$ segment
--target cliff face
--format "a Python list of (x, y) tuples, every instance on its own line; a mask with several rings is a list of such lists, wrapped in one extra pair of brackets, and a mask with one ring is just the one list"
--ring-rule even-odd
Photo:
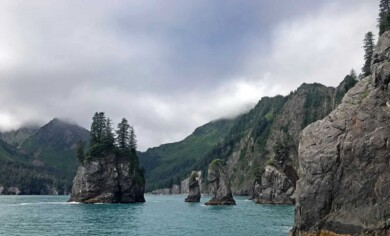
[(85, 203), (125, 203), (144, 202), (144, 180), (142, 175), (139, 170), (137, 162), (131, 161), (131, 158), (121, 156), (109, 155), (100, 159), (96, 158), (81, 165), (78, 170), (73, 182), (72, 193), (69, 201), (73, 201)]
[(373, 75), (365, 78), (352, 88), (343, 99), (341, 104), (328, 116), (322, 120), (310, 125), (302, 132), (299, 147), (299, 181), (297, 182), (295, 220), (293, 235), (309, 235), (322, 232), (332, 232), (338, 234), (361, 235), (390, 235), (390, 169), (390, 91), (388, 87), (390, 79), (390, 32), (385, 32), (380, 39), (374, 53), (372, 70)]
[(278, 204), (294, 204), (294, 200), (292, 196), (295, 190), (295, 184), (298, 178), (296, 171), (297, 167), (299, 134), (304, 127), (313, 122), (324, 117), (331, 112), (335, 104), (335, 93), (336, 89), (332, 87), (328, 87), (318, 84), (304, 84), (290, 95), (280, 114), (276, 119), (270, 133), (266, 146), (266, 151), (263, 157), (263, 164), (265, 161), (265, 167), (263, 172), (255, 181), (255, 186), (253, 196), (257, 203)]

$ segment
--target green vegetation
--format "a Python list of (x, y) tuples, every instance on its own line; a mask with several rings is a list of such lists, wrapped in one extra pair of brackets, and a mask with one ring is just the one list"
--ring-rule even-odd
[(92, 120), (90, 136), (90, 144), (86, 155), (84, 155), (82, 150), (83, 148), (79, 146), (78, 158), (84, 161), (83, 158), (87, 160), (104, 157), (105, 154), (110, 153), (117, 153), (121, 155), (134, 156), (129, 153), (136, 154), (136, 139), (135, 132), (133, 126), (129, 125), (127, 119), (123, 118), (117, 127), (116, 134), (115, 138), (113, 132), (111, 125), (111, 120), (108, 118), (106, 118), (104, 112), (96, 112), (93, 117)]
[(23, 154), (14, 147), (0, 140), (0, 185), (6, 187), (17, 187), (21, 190), (23, 194), (39, 194), (50, 187), (55, 187), (62, 192), (70, 190), (71, 181), (67, 182), (67, 178), (61, 172), (49, 167), (37, 167), (30, 164), (31, 158), (30, 156)]
[(365, 77), (371, 75), (371, 69), (372, 57), (374, 50), (374, 36), (372, 32), (368, 32), (365, 36), (364, 41), (363, 39), (364, 46), (363, 44), (364, 52), (364, 58), (365, 62), (363, 67), (362, 69), (362, 73), (363, 77)]
[(215, 159), (210, 163), (210, 167), (211, 166), (221, 165), (223, 162), (219, 159)]
[(379, 7), (379, 14), (378, 23), (379, 31), (379, 35), (381, 35), (386, 31), (390, 29), (390, 0), (380, 0)]
[(324, 117), (327, 113), (333, 109), (333, 94), (329, 93), (325, 86), (318, 84), (313, 84), (313, 86), (306, 86), (305, 101), (303, 111), (304, 114), (301, 126), (302, 129), (308, 125)]
[(271, 158), (267, 160), (266, 165), (276, 166), (275, 163), (275, 159), (273, 158)]
[(353, 87), (354, 87), (357, 82), (357, 78), (356, 73), (352, 70), (351, 69), (351, 73), (345, 77), (343, 81), (338, 87), (336, 91), (335, 100), (335, 105), (337, 105), (341, 103), (342, 99), (347, 92), (347, 91)]
[(68, 182), (66, 178), (62, 174), (57, 171), (53, 169), (42, 167), (35, 167), (31, 165), (12, 161), (0, 161), (0, 182), (2, 186), (9, 187), (17, 187), (24, 194), (47, 194), (49, 189), (52, 188), (59, 190), (60, 194), (68, 191), (71, 181)]
[(53, 168), (57, 171), (63, 174), (71, 185), (72, 180), (75, 175), (79, 162), (76, 157), (76, 144), (81, 140), (87, 144), (89, 139), (89, 132), (85, 129), (77, 125), (67, 123), (57, 119), (53, 119), (49, 123), (37, 130), (35, 134), (28, 138), (21, 146), (21, 151), (30, 157), (29, 163), (33, 162), (40, 163), (39, 165), (43, 165), (50, 168)]
[(230, 129), (234, 121), (226, 119), (222, 119), (208, 123), (196, 129), (193, 133), (183, 140), (179, 142), (161, 145), (161, 146), (149, 149), (145, 152), (139, 153), (140, 159), (140, 165), (145, 169), (146, 183), (146, 191), (151, 191), (155, 189), (163, 188), (172, 186), (175, 183), (180, 183), (180, 181), (188, 177), (193, 170), (199, 170), (206, 169), (210, 162), (214, 158), (206, 160), (205, 156), (214, 148), (220, 145), (226, 135), (228, 135)]
[(92, 119), (90, 138), (91, 142), (85, 154), (83, 142), (79, 142), (77, 146), (77, 156), (81, 163), (85, 163), (92, 160), (104, 158), (110, 155), (115, 155), (116, 158), (127, 158), (130, 160), (129, 164), (129, 168), (132, 173), (133, 181), (140, 184), (144, 185), (145, 181), (144, 175), (144, 171), (139, 168), (139, 162), (136, 150), (137, 145), (135, 132), (133, 126), (129, 125), (127, 119), (123, 118), (117, 127), (116, 136), (114, 136), (110, 119), (105, 117), (104, 112), (96, 112)]

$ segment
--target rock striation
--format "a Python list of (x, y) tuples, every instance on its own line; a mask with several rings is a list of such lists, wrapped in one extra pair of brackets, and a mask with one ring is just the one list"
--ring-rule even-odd
[(200, 177), (196, 171), (193, 171), (190, 176), (188, 182), (189, 193), (186, 199), (185, 198), (185, 202), (200, 202), (201, 194), (200, 190), (199, 177)]
[(212, 198), (205, 205), (236, 205), (235, 201), (233, 197), (230, 185), (229, 177), (226, 170), (227, 168), (223, 164), (221, 160), (218, 159), (211, 162), (208, 169), (208, 180), (211, 187)]
[(144, 179), (138, 167), (138, 162), (134, 161), (135, 155), (131, 157), (127, 156), (119, 156), (111, 154), (101, 158), (95, 158), (86, 162), (80, 166), (74, 179), (70, 201), (85, 203), (126, 203), (145, 202), (144, 195)]
[(381, 37), (375, 49), (373, 58), (372, 75), (363, 79), (354, 86), (346, 95), (339, 106), (325, 118), (310, 125), (302, 131), (299, 147), (299, 174), (300, 178), (297, 183), (296, 197), (295, 224), (291, 235), (390, 235), (390, 108), (390, 91), (388, 87), (390, 79), (390, 32), (385, 32)]

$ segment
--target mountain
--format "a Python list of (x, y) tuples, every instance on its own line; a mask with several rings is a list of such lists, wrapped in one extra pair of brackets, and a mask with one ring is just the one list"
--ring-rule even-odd
[(390, 172), (389, 168), (390, 152), (390, 92), (389, 88), (390, 78), (390, 31), (386, 31), (380, 38), (373, 54), (371, 71), (372, 75), (364, 78), (350, 90), (342, 100), (341, 104), (325, 118), (310, 125), (302, 131), (301, 138), (299, 142), (299, 179), (297, 183), (296, 199), (295, 222), (291, 235), (390, 235)]
[(89, 131), (77, 125), (57, 119), (53, 119), (47, 124), (40, 128), (30, 127), (24, 128), (14, 131), (3, 133), (0, 140), (0, 187), (2, 194), (62, 194), (70, 191), (71, 185), (79, 164), (75, 154), (76, 143), (81, 140), (87, 143), (89, 139)]
[(77, 170), (78, 164), (79, 164), (75, 154), (76, 143), (81, 140), (88, 143), (89, 137), (89, 131), (77, 125), (66, 122), (59, 119), (53, 119), (47, 124), (37, 130), (34, 135), (33, 135), (24, 141), (20, 148), (23, 153), (30, 154), (32, 157), (31, 163), (35, 166), (44, 166), (53, 168), (65, 174), (69, 182), (71, 182)]
[[(145, 173), (148, 191), (158, 188), (165, 188), (179, 183), (181, 179), (188, 177), (192, 170), (201, 170), (206, 174), (208, 164), (215, 159), (220, 159), (227, 162), (233, 193), (243, 195), (251, 195), (260, 202), (276, 203), (281, 199), (273, 199), (276, 189), (282, 195), (289, 191), (281, 203), (286, 204), (294, 203), (290, 198), (294, 191), (297, 178), (297, 159), (299, 134), (302, 129), (313, 122), (323, 118), (327, 115), (340, 103), (340, 98), (357, 82), (352, 76), (347, 76), (337, 88), (329, 87), (319, 84), (304, 84), (287, 96), (263, 97), (255, 107), (248, 112), (229, 121), (223, 126), (210, 123), (198, 129), (203, 130), (206, 126), (209, 133), (215, 133), (219, 139), (212, 142), (202, 136), (208, 132), (195, 132), (184, 140), (178, 143), (162, 145), (140, 154), (141, 166), (145, 167)], [(202, 144), (208, 148), (198, 149), (195, 140), (203, 140)], [(278, 189), (279, 181), (286, 182), (287, 189)], [(275, 171), (269, 176), (266, 171), (267, 166)], [(203, 189), (207, 189), (207, 180), (203, 180)], [(283, 178), (272, 178), (274, 174)]]
[[(174, 143), (166, 144), (153, 148), (148, 149), (146, 152), (139, 152), (140, 166), (144, 169), (146, 178), (146, 191), (150, 191), (156, 189), (170, 186), (174, 183), (178, 182), (182, 179), (187, 178), (187, 174), (195, 168), (197, 163), (218, 143), (222, 141), (227, 134), (233, 124), (233, 120), (225, 119), (210, 122), (198, 128), (190, 135), (182, 141)], [(203, 164), (207, 166), (208, 162)]]
[(40, 128), (36, 126), (27, 126), (16, 130), (5, 132), (0, 134), (0, 139), (11, 145), (15, 146), (16, 147), (20, 147), (23, 143), (23, 142), (34, 134)]
[(4, 142), (5, 141), (0, 140), (0, 194), (52, 194), (63, 193), (66, 184), (63, 180), (65, 179), (61, 173), (51, 168), (43, 167), (36, 167), (31, 164), (30, 165), (31, 157), (22, 153), (15, 147)]

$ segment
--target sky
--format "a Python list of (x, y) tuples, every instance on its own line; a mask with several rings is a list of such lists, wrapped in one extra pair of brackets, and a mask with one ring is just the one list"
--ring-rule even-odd
[(250, 109), (263, 96), (285, 95), (299, 87), (303, 83), (317, 82), (329, 86), (337, 86), (353, 67), (359, 73), (363, 63), (362, 41), (366, 32), (372, 31), (377, 35), (376, 21), (378, 12), (378, 1), (366, 0), (212, 0), (115, 0), (111, 1), (95, 0), (31, 0), (0, 0), (0, 131), (7, 131), (32, 123), (44, 124), (56, 117), (70, 120), (88, 129), (94, 112), (102, 111), (116, 123), (125, 116), (136, 130), (140, 150), (183, 139), (196, 128), (212, 120), (233, 117)]

